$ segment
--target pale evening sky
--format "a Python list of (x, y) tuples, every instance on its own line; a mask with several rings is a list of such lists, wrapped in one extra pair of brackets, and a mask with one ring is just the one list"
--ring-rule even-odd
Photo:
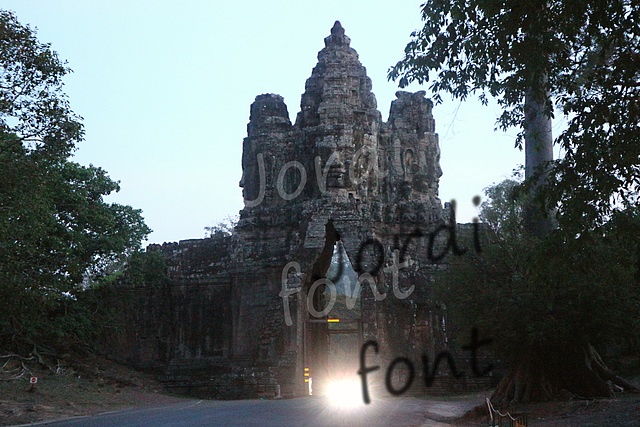
[[(15, 11), (20, 22), (37, 28), (39, 41), (49, 42), (74, 71), (66, 77), (65, 88), (75, 112), (84, 117), (86, 140), (81, 143), (75, 155), (76, 162), (103, 167), (121, 186), (121, 191), (106, 200), (140, 208), (147, 223), (154, 231), (148, 238), (151, 243), (204, 237), (204, 228), (243, 208), (240, 188), (242, 139), (246, 136), (249, 107), (257, 94), (276, 93), (283, 95), (293, 122), (304, 86), (335, 20), (340, 20), (367, 70), (384, 121), (398, 85), (386, 80), (387, 69), (401, 58), (411, 32), (421, 27), (419, 8), (421, 1), (361, 1), (329, 0), (321, 2), (281, 1), (176, 1), (0, 0), (0, 8)], [(459, 222), (468, 222), (477, 214), (471, 200), (488, 186), (510, 176), (512, 170), (524, 161), (524, 154), (514, 148), (515, 129), (506, 134), (494, 132), (495, 120), (501, 110), (494, 104), (484, 107), (474, 98), (463, 103), (445, 96), (443, 104), (435, 106), (436, 131), (440, 136), (442, 177), (439, 185), (442, 202), (457, 199)], [(428, 90), (414, 84), (406, 90)]]

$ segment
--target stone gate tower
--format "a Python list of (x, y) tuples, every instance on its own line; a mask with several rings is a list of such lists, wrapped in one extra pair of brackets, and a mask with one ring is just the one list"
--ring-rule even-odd
[[(432, 356), (445, 347), (442, 317), (429, 297), (429, 284), (438, 265), (435, 261), (433, 246), (442, 248), (442, 242), (427, 235), (432, 230), (444, 227), (443, 210), (438, 194), (440, 153), (431, 104), (423, 92), (397, 92), (386, 123), (381, 120), (371, 82), (340, 22), (336, 22), (318, 55), (318, 62), (306, 84), (295, 123), (291, 123), (283, 97), (273, 94), (258, 95), (251, 106), (242, 158), (244, 207), (234, 234), (152, 247), (168, 256), (170, 285), (159, 298), (164, 306), (148, 305), (149, 317), (163, 310), (167, 319), (143, 327), (149, 329), (137, 343), (136, 363), (163, 369), (170, 384), (199, 394), (220, 397), (270, 396), (278, 390), (287, 397), (308, 394), (307, 376), (314, 376), (314, 386), (322, 387), (341, 362), (358, 362), (358, 345), (371, 338), (379, 343), (382, 360), (404, 355), (418, 361), (422, 352)], [(345, 312), (344, 297), (332, 295), (327, 274), (336, 246), (343, 250), (359, 279), (351, 281), (351, 304), (358, 295), (355, 316)], [(357, 345), (337, 356), (332, 352), (335, 335), (347, 335)], [(345, 323), (333, 324), (341, 316)]]
[[(442, 220), (442, 206), (438, 198), (439, 162), (440, 153), (431, 110), (432, 105), (423, 92), (414, 93), (400, 92), (392, 104), (388, 123), (382, 122), (370, 80), (340, 23), (336, 22), (318, 55), (318, 62), (305, 86), (295, 124), (290, 123), (287, 108), (281, 96), (269, 94), (258, 96), (252, 105), (247, 137), (243, 145), (243, 194), (245, 202), (234, 238), (235, 258), (255, 276), (237, 287), (237, 328), (235, 356), (279, 359), (285, 353), (297, 367), (296, 373), (302, 375), (304, 366), (313, 364), (309, 354), (302, 354), (301, 349), (317, 349), (326, 345), (319, 330), (328, 326), (321, 323), (309, 323), (308, 292), (314, 282), (324, 277), (337, 241), (341, 241), (358, 273), (369, 272), (377, 286), (380, 301), (376, 301), (371, 282), (362, 282), (362, 338), (386, 341), (389, 351), (401, 351), (431, 337), (415, 337), (415, 316), (419, 310), (427, 310), (425, 293), (432, 266), (424, 257), (426, 250), (409, 250), (413, 265), (401, 270), (399, 289), (403, 296), (414, 285), (411, 298), (400, 300), (393, 294), (391, 264), (393, 260), (392, 246), (397, 235), (403, 240), (418, 228), (423, 230)], [(269, 341), (255, 333), (255, 320), (267, 318)], [(290, 327), (285, 324), (282, 304), (287, 304), (294, 322)], [(300, 269), (282, 270), (290, 262), (298, 262)], [(282, 292), (282, 274), (286, 280), (286, 290)], [(412, 248), (424, 243), (416, 240)], [(326, 356), (313, 353), (315, 358)]]

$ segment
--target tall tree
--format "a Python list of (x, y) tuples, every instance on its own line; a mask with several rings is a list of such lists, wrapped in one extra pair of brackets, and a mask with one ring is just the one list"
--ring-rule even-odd
[(546, 203), (546, 209), (558, 208), (558, 219), (563, 228), (576, 233), (604, 223), (617, 205), (611, 203), (612, 198), (622, 202), (634, 201), (640, 179), (640, 107), (637, 101), (640, 97), (640, 8), (635, 0), (601, 0), (586, 2), (575, 0), (549, 0), (545, 2), (495, 1), (476, 0), (466, 1), (429, 0), (422, 7), (423, 29), (413, 33), (402, 60), (390, 69), (389, 76), (404, 87), (411, 82), (430, 83), (436, 101), (441, 102), (442, 91), (463, 100), (475, 92), (485, 104), (489, 94), (504, 108), (497, 125), (503, 130), (515, 126), (521, 130), (516, 139), (516, 146), (522, 148), (528, 134), (533, 142), (525, 148), (528, 178), (540, 162), (547, 162), (551, 156), (549, 121), (559, 109), (568, 121), (567, 127), (556, 140), (563, 152), (563, 158), (551, 164), (549, 169), (540, 171), (540, 176), (547, 172), (547, 181), (537, 201)]
[(144, 223), (140, 211), (127, 206), (105, 203), (102, 197), (119, 190), (119, 184), (111, 179), (104, 170), (93, 166), (85, 167), (69, 161), (70, 154), (83, 137), (81, 118), (72, 112), (63, 89), (62, 77), (70, 71), (47, 44), (40, 43), (31, 29), (20, 24), (13, 13), (0, 10), (0, 347), (33, 348), (34, 343), (51, 342), (64, 335), (72, 335), (75, 331), (62, 328), (63, 322), (55, 322), (67, 312), (59, 308), (76, 300), (76, 294), (82, 290), (84, 279), (89, 275), (99, 274), (105, 265), (137, 248), (150, 230)]
[[(422, 7), (423, 29), (413, 33), (402, 60), (389, 70), (389, 77), (404, 87), (411, 82), (430, 83), (436, 101), (441, 101), (442, 91), (462, 100), (475, 92), (485, 104), (489, 94), (504, 108), (497, 125), (503, 130), (513, 126), (520, 128), (516, 141), (516, 147), (525, 148), (527, 185), (532, 194), (525, 209), (525, 224), (534, 236), (544, 238), (551, 228), (545, 213), (555, 210), (565, 248), (577, 249), (568, 243), (577, 236), (586, 236), (609, 221), (615, 211), (637, 204), (637, 192), (640, 181), (640, 73), (640, 8), (633, 0), (598, 0), (594, 2), (571, 0), (549, 0), (545, 2), (495, 1), (477, 0), (457, 1), (428, 0)], [(580, 375), (587, 379), (579, 390), (584, 395), (605, 395), (611, 392), (601, 380), (587, 374), (586, 365), (599, 366), (599, 358), (584, 339), (575, 351), (566, 348), (567, 366), (579, 367), (562, 376), (573, 379), (565, 381), (566, 389), (575, 386)], [(524, 399), (522, 391), (543, 385), (534, 378), (544, 377), (544, 362), (533, 363), (523, 355), (514, 364), (514, 369), (495, 398), (501, 402)], [(563, 158), (552, 162), (551, 119), (558, 110), (567, 118), (568, 126), (556, 140), (563, 152)], [(553, 280), (553, 275), (539, 275), (540, 287), (545, 280)], [(578, 251), (576, 257), (588, 258), (585, 251)], [(545, 348), (528, 347), (529, 354)]]

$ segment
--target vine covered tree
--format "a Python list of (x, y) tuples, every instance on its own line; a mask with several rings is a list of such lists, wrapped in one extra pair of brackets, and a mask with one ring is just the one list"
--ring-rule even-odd
[[(598, 286), (589, 280), (564, 288), (567, 271), (587, 279), (600, 275), (583, 276), (575, 267), (590, 271), (596, 254), (586, 249), (591, 238), (614, 252), (621, 248), (600, 239), (605, 227), (613, 227), (612, 218), (636, 208), (640, 178), (640, 45), (640, 8), (632, 0), (598, 0), (592, 3), (569, 0), (550, 0), (545, 2), (429, 0), (422, 7), (423, 29), (413, 33), (402, 60), (389, 70), (389, 77), (404, 86), (412, 82), (430, 83), (437, 103), (444, 92), (463, 100), (475, 93), (485, 105), (489, 96), (495, 97), (504, 110), (496, 122), (501, 129), (519, 128), (515, 146), (525, 149), (525, 184), (529, 194), (523, 206), (523, 226), (534, 239), (518, 249), (528, 254), (524, 260), (505, 257), (525, 272), (519, 291), (566, 296), (565, 289), (573, 290), (574, 304)], [(609, 396), (612, 392), (606, 381), (623, 382), (609, 374), (579, 323), (557, 323), (558, 330), (546, 329), (535, 321), (519, 331), (538, 330), (540, 339), (521, 342), (520, 351), (511, 353), (511, 370), (493, 396), (495, 403), (553, 398), (563, 389), (582, 396)], [(552, 161), (551, 119), (559, 112), (564, 115), (568, 125), (555, 141), (562, 149), (562, 158)], [(533, 305), (523, 309), (543, 315), (544, 298), (527, 300)], [(617, 277), (619, 263), (599, 264), (611, 277)], [(532, 358), (532, 354), (550, 354), (563, 363), (553, 365), (547, 360)], [(558, 339), (573, 331), (571, 344)], [(553, 213), (559, 229), (554, 231), (549, 213)], [(510, 301), (518, 301), (520, 294), (509, 294)]]
[[(39, 43), (32, 28), (20, 24), (12, 12), (0, 10), (0, 348), (16, 351), (31, 351), (35, 345), (55, 345), (65, 339), (78, 336), (78, 321), (73, 320), (69, 307), (76, 302), (87, 278), (101, 274), (108, 265), (137, 249), (150, 230), (145, 224), (140, 211), (128, 206), (104, 202), (103, 197), (119, 189), (119, 184), (111, 179), (103, 169), (92, 166), (82, 166), (68, 160), (75, 147), (83, 138), (81, 118), (72, 111), (63, 90), (63, 77), (70, 71), (48, 44)], [(86, 317), (80, 321), (91, 321)]]

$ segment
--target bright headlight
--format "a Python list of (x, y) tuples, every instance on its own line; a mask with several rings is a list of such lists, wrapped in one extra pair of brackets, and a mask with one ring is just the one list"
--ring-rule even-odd
[(362, 387), (360, 381), (357, 379), (347, 379), (334, 381), (328, 384), (326, 391), (328, 398), (332, 405), (339, 407), (348, 408), (359, 407), (364, 405), (362, 395)]

